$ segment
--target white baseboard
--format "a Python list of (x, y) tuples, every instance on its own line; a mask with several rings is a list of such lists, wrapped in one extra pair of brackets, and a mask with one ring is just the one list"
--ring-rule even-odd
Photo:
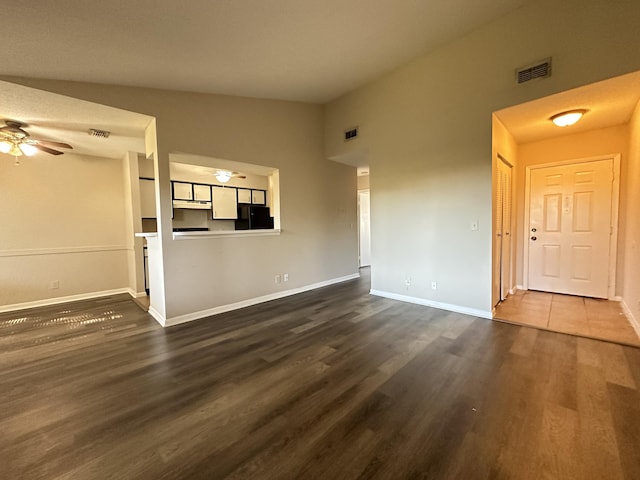
[(165, 318), (158, 312), (150, 307), (149, 312), (161, 325), (167, 327), (226, 312), (278, 299), (316, 289), (338, 283), (361, 277), (359, 273), (353, 274), (324, 281), (288, 290), (248, 299), (233, 303), (169, 318)]
[(487, 311), (461, 306), (434, 301), (425, 299), (372, 289), (370, 290), (370, 294), (383, 297), (410, 303), (431, 307), (463, 314), (489, 319), (493, 318), (491, 311)]
[(142, 297), (147, 296), (147, 293), (145, 291), (141, 292), (135, 292), (133, 289), (129, 288), (126, 290), (128, 291), (126, 292), (134, 298), (138, 298)]
[(121, 288), (119, 289), (107, 290), (74, 295), (44, 299), (40, 300), (0, 306), (0, 313), (8, 312), (53, 305), (102, 297), (126, 293), (131, 293), (128, 288)]
[(149, 306), (148, 312), (160, 325), (164, 327), (167, 326), (166, 323), (166, 318), (158, 311), (152, 306)]
[(640, 319), (637, 319), (633, 314), (628, 306), (624, 300), (622, 300), (621, 303), (622, 308), (625, 314), (629, 320), (631, 324), (639, 338), (640, 338)]
[(516, 290), (524, 291), (526, 289), (522, 286), (524, 285), (517, 285), (515, 286)]

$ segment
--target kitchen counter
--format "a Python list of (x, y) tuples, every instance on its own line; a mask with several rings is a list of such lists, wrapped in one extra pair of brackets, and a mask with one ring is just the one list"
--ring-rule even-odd
[[(235, 230), (213, 231), (176, 232), (172, 232), (174, 240), (187, 240), (192, 239), (215, 238), (247, 237), (280, 235), (281, 231), (280, 229), (258, 229), (256, 230)], [(136, 233), (135, 237), (153, 238), (158, 236), (158, 232), (149, 232), (145, 233)]]

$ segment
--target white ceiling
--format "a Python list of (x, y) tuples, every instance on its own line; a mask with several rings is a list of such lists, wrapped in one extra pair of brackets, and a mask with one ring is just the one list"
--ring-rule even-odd
[(79, 0), (34, 1), (2, 0), (3, 47), (0, 52), (3, 75), (82, 81), (323, 103), (340, 96), (426, 52), (433, 50), (533, 0), (340, 0), (110, 0), (99, 2)]
[[(640, 99), (640, 71), (628, 74), (560, 93), (495, 112), (496, 115), (513, 136), (517, 143), (527, 143), (549, 138), (601, 128), (628, 123), (635, 107)], [(556, 126), (549, 120), (552, 115), (572, 109), (587, 109), (588, 111), (580, 121), (572, 126), (561, 128)]]
[[(479, 2), (468, 0), (233, 0), (192, 0), (185, 2), (162, 0), (109, 0), (100, 4), (78, 0), (59, 0), (51, 2), (2, 1), (4, 48), (0, 49), (3, 75), (11, 75), (131, 85), (316, 102), (326, 102), (364, 83), (531, 0), (494, 0)], [(34, 138), (66, 142), (74, 146), (75, 153), (120, 158), (127, 151), (144, 152), (144, 130), (150, 117), (0, 81), (0, 120), (13, 119), (30, 123), (28, 130)], [(640, 76), (638, 72), (495, 112), (519, 143), (628, 122), (640, 94)], [(586, 108), (590, 110), (581, 122), (565, 129), (556, 128), (547, 120), (551, 115), (572, 108)], [(368, 152), (354, 152), (333, 160), (360, 167), (368, 165)], [(108, 141), (88, 136), (88, 127), (113, 131)]]
[[(64, 152), (121, 159), (126, 151), (144, 152), (144, 132), (152, 117), (144, 115), (50, 93), (6, 82), (0, 80), (0, 124), (4, 125), (4, 120), (11, 119), (28, 123), (26, 130), (34, 139), (58, 141), (73, 145), (73, 151), (60, 149)], [(88, 128), (93, 128), (111, 131), (111, 136), (107, 139), (89, 136)]]

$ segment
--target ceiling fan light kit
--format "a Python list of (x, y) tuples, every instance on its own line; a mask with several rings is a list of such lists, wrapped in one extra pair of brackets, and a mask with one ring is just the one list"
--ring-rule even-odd
[(216, 179), (220, 182), (223, 183), (227, 183), (231, 178), (232, 174), (228, 171), (218, 170), (215, 175)]
[(44, 140), (39, 140), (30, 138), (30, 134), (23, 128), (29, 126), (24, 123), (12, 120), (5, 120), (5, 126), (0, 128), (0, 153), (8, 154), (16, 157), (16, 164), (18, 164), (18, 157), (23, 156), (32, 156), (41, 151), (54, 155), (63, 155), (62, 151), (56, 150), (56, 148), (72, 149), (72, 146), (66, 143)]
[(217, 170), (215, 174), (215, 179), (222, 183), (228, 183), (231, 178), (235, 178), (246, 179), (246, 175), (241, 174), (238, 172), (233, 172), (226, 170)]

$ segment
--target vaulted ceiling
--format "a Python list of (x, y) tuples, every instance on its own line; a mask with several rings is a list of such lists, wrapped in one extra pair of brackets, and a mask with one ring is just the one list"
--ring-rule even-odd
[(79, 0), (34, 1), (2, 0), (2, 25), (3, 47), (0, 51), (0, 63), (3, 75), (92, 82), (323, 103), (340, 96), (426, 52), (431, 51), (517, 8), (531, 0), (162, 0), (110, 0), (99, 2)]

